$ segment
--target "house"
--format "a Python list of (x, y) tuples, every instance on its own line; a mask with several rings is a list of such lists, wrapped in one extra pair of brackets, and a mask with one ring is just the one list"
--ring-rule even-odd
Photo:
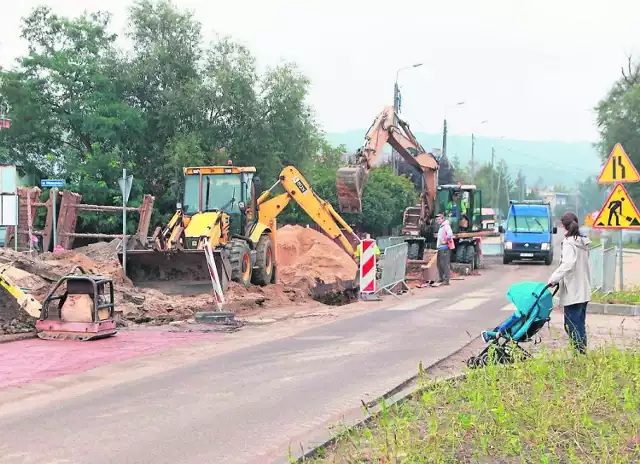
[(552, 211), (556, 211), (555, 210), (557, 206), (564, 206), (568, 205), (570, 196), (568, 193), (556, 192), (551, 189), (550, 190), (540, 191), (540, 198), (545, 202), (549, 203)]

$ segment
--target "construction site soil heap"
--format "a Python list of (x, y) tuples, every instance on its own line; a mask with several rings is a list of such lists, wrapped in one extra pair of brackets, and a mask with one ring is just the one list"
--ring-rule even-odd
[[(72, 271), (74, 267), (81, 266), (85, 271), (112, 277), (115, 289), (116, 308), (123, 320), (138, 323), (164, 323), (176, 320), (191, 320), (197, 311), (211, 311), (215, 306), (212, 292), (191, 296), (168, 296), (158, 290), (134, 287), (131, 281), (125, 277), (117, 259), (118, 239), (111, 242), (101, 242), (70, 251), (43, 254), (36, 258), (7, 249), (0, 249), (0, 262), (13, 262), (14, 266), (7, 271), (13, 282), (29, 291), (37, 299), (42, 301), (51, 285), (61, 277)], [(227, 302), (225, 309), (240, 313), (256, 311), (262, 308), (292, 306), (311, 299), (312, 290), (320, 283), (331, 284), (353, 279), (357, 271), (357, 265), (340, 247), (323, 234), (312, 229), (296, 226), (285, 226), (278, 231), (278, 267), (279, 283), (265, 287), (251, 286), (247, 288), (235, 283), (231, 284), (225, 295)], [(2, 294), (0, 308), (0, 324), (4, 333), (17, 333), (32, 328), (33, 324), (29, 317), (18, 308), (12, 296)]]

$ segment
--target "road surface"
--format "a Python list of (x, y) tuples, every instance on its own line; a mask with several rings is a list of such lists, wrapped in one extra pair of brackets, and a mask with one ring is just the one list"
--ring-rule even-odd
[(509, 284), (525, 280), (546, 280), (552, 268), (542, 265), (513, 265), (505, 267), (499, 264), (482, 275), (452, 282), (452, 286), (421, 290), (392, 306), (346, 317), (271, 341), (268, 335), (276, 326), (251, 329), (260, 335), (250, 347), (218, 349), (212, 340), (102, 367), (68, 378), (62, 378), (0, 394), (0, 462), (14, 463), (226, 463), (269, 462), (295, 448), (361, 405), (361, 401), (373, 400), (414, 374), (420, 361), (425, 367), (449, 355), (482, 330), (493, 327), (508, 316), (512, 309), (504, 296)]

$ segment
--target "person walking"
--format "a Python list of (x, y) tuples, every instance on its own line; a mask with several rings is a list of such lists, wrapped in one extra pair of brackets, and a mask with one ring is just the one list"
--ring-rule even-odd
[(450, 285), (450, 255), (451, 251), (450, 246), (453, 242), (453, 233), (450, 225), (442, 213), (437, 216), (437, 222), (439, 226), (437, 237), (437, 265), (439, 277), (439, 282), (433, 285), (435, 286), (444, 285)]
[(549, 285), (560, 285), (557, 294), (561, 304), (564, 308), (564, 319), (565, 329), (570, 338), (572, 346), (579, 352), (585, 354), (587, 345), (586, 322), (586, 310), (591, 297), (591, 292), (589, 262), (589, 238), (582, 234), (579, 229), (578, 218), (574, 213), (567, 212), (562, 215), (560, 220), (566, 232), (561, 249), (561, 263), (548, 280)]

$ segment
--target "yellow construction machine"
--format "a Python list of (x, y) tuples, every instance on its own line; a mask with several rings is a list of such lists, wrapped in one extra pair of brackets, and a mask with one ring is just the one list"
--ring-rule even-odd
[[(278, 264), (277, 255), (277, 231), (276, 218), (292, 200), (299, 205), (324, 232), (354, 258), (358, 240), (353, 231), (328, 202), (317, 196), (301, 173), (293, 166), (285, 167), (272, 187), (261, 193), (260, 184), (255, 167), (241, 167), (230, 164), (226, 166), (194, 167), (184, 168), (185, 185), (183, 201), (177, 204), (176, 212), (164, 228), (157, 228), (151, 241), (151, 248), (133, 240), (126, 252), (126, 267), (128, 276), (136, 285), (144, 286), (165, 281), (164, 291), (170, 291), (168, 287), (174, 284), (181, 287), (209, 281), (210, 277), (204, 249), (208, 244), (212, 249), (222, 288), (226, 290), (230, 281), (239, 282), (246, 287), (252, 283), (261, 286), (275, 283)], [(283, 193), (273, 195), (277, 187), (284, 189)], [(123, 254), (120, 250), (119, 258), (122, 263)]]

